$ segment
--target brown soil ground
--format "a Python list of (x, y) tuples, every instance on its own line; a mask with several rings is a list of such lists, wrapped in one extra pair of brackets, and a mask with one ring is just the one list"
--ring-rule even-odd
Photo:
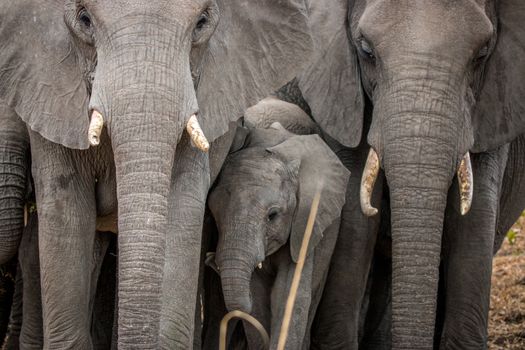
[(495, 258), (493, 264), (491, 303), (489, 321), (489, 350), (525, 350), (525, 212), (512, 229), (514, 232), (514, 241), (511, 243), (507, 237), (501, 249)]

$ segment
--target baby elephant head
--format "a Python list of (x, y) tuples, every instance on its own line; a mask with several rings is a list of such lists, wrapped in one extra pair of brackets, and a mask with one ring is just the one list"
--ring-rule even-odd
[(275, 252), (289, 241), (291, 259), (297, 263), (300, 248), (311, 204), (319, 183), (323, 184), (322, 196), (314, 229), (308, 251), (312, 251), (322, 238), (323, 230), (339, 216), (345, 200), (345, 194), (349, 173), (339, 160), (317, 135), (299, 136), (291, 134), (289, 138), (273, 147), (264, 147), (258, 142), (228, 156), (216, 186), (209, 195), (209, 205), (219, 229), (219, 241), (215, 259), (221, 279), (227, 310), (239, 310), (250, 313), (252, 308), (252, 299), (250, 293), (250, 282), (254, 269), (261, 266), (266, 257)]

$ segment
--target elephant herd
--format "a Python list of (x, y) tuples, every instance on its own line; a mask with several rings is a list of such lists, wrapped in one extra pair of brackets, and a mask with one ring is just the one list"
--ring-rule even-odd
[[(525, 206), (525, 6), (522, 0), (77, 0), (0, 0), (0, 265), (18, 264), (5, 349), (218, 349), (220, 321), (228, 311), (241, 310), (257, 318), (270, 335), (270, 349), (278, 349), (278, 337), (311, 206), (318, 187), (323, 186), (293, 310), (285, 349), (486, 349), (492, 258)], [(231, 323), (228, 333), (228, 349), (264, 349), (259, 334), (246, 322)], [(10, 311), (0, 305), (1, 320)]]

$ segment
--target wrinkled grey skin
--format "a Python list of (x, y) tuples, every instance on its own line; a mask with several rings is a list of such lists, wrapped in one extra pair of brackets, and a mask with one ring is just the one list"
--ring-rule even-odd
[[(344, 202), (344, 192), (348, 178), (348, 172), (335, 156), (317, 135), (299, 136), (289, 133), (280, 124), (274, 125), (268, 130), (252, 129), (243, 143), (243, 148), (235, 151), (228, 156), (216, 184), (209, 195), (208, 203), (219, 229), (219, 240), (215, 257), (216, 268), (221, 277), (225, 303), (228, 310), (240, 310), (250, 313), (263, 323), (266, 329), (270, 330), (271, 348), (276, 347), (287, 298), (310, 205), (317, 181), (324, 180), (324, 188), (318, 215), (319, 224), (310, 243), (309, 254), (305, 263), (286, 347), (290, 349), (309, 348), (309, 330), (323, 287), (339, 226), (339, 213)], [(260, 336), (249, 325), (245, 327), (249, 348), (261, 348)], [(250, 116), (249, 109), (244, 117)], [(262, 269), (256, 268), (261, 263)]]
[[(16, 286), (10, 320), (9, 331), (5, 346), (5, 350), (14, 349), (42, 349), (44, 336), (43, 328), (41, 290), (38, 236), (38, 217), (36, 212), (29, 215), (28, 225), (24, 229), (18, 252), (19, 267), (16, 278)], [(107, 309), (107, 304), (102, 298), (105, 284), (111, 286), (111, 282), (103, 279), (107, 274), (101, 275), (102, 263), (108, 247), (111, 233), (98, 233), (96, 238), (92, 260), (93, 271), (91, 271), (92, 289), (89, 294), (91, 299), (89, 315), (95, 313), (98, 317), (92, 321), (91, 331), (94, 339), (94, 349), (108, 349), (111, 342), (112, 315), (113, 309)], [(99, 333), (106, 319), (110, 319), (110, 327), (106, 330), (109, 335)], [(97, 287), (100, 278), (103, 287)], [(113, 272), (108, 278), (116, 278)], [(96, 304), (98, 313), (93, 312)], [(109, 293), (114, 293), (114, 286)], [(105, 306), (106, 309), (98, 311)], [(97, 296), (97, 302), (94, 301)]]
[[(39, 235), (45, 348), (91, 349), (89, 314), (92, 262), (96, 217), (119, 213), (119, 283), (118, 344), (120, 349), (190, 348), (192, 342), (201, 229), (205, 201), (210, 179), (210, 162), (221, 163), (229, 147), (228, 140), (219, 138), (210, 156), (192, 147), (184, 130), (187, 120), (195, 113), (210, 142), (227, 133), (230, 119), (236, 120), (245, 107), (290, 79), (308, 52), (310, 41), (305, 9), (301, 0), (282, 2), (263, 0), (247, 3), (243, 1), (157, 0), (147, 2), (135, 0), (103, 1), (6, 1), (0, 5), (0, 100), (6, 102), (29, 126), (39, 220)], [(90, 112), (97, 109), (105, 119), (106, 127), (99, 147), (89, 148), (87, 134)]]
[[(524, 83), (525, 63), (515, 57), (523, 57), (525, 4), (516, 0), (488, 1), (357, 1), (311, 1), (311, 17), (317, 26), (316, 53), (311, 65), (299, 78), (299, 85), (316, 121), (324, 132), (341, 147), (359, 148), (368, 143), (378, 154), (388, 187), (391, 216), (392, 250), (392, 349), (432, 349), (434, 342), (439, 267), (442, 256), (445, 300), (442, 325), (438, 324), (437, 343), (440, 348), (486, 349), (491, 264), (496, 231), (499, 237), (523, 208), (523, 175), (513, 165), (523, 163), (518, 151), (522, 141), (515, 139), (525, 131)], [(340, 328), (335, 330), (333, 320), (344, 320), (347, 314), (356, 315), (355, 298), (332, 294), (327, 300), (324, 348), (357, 348), (356, 318), (348, 326), (343, 322), (335, 322)], [(460, 216), (457, 183), (455, 173), (462, 157), (469, 151), (473, 153), (474, 193), (472, 208), (466, 216)], [(326, 291), (347, 291), (343, 277), (328, 278)], [(342, 261), (335, 250), (333, 266)], [(360, 215), (353, 211), (351, 221)], [(346, 245), (337, 243), (338, 250)], [(350, 259), (356, 255), (344, 253)], [(376, 193), (382, 185), (376, 184)]]
[(0, 224), (0, 265), (3, 265), (16, 255), (21, 238), (24, 225), (24, 207), (26, 199), (28, 179), (27, 178), (29, 163), (29, 138), (26, 125), (16, 114), (13, 109), (0, 102)]
[[(29, 138), (26, 125), (11, 108), (0, 102), (0, 265), (5, 272), (9, 271), (14, 276), (16, 272), (16, 258), (24, 226), (24, 206), (26, 202), (28, 190), (29, 144)], [(13, 287), (9, 288), (10, 280), (2, 276), (3, 292), (1, 306), (2, 324), (5, 320), (7, 325), (11, 303), (10, 293)], [(0, 345), (4, 337), (4, 327), (0, 332)]]

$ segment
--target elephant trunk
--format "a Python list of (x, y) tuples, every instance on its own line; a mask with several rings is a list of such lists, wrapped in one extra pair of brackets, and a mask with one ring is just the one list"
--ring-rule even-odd
[[(245, 213), (244, 218), (237, 220), (231, 217), (226, 225), (219, 224), (220, 236), (216, 254), (216, 262), (220, 273), (225, 303), (228, 311), (239, 310), (247, 313), (251, 313), (253, 304), (251, 293), (251, 282), (253, 273), (256, 267), (262, 267), (261, 263), (265, 257), (265, 250), (261, 235), (264, 230), (256, 224), (252, 223), (257, 219), (251, 217), (249, 213)], [(250, 218), (253, 220), (250, 224), (244, 222)]]
[(119, 347), (128, 348), (141, 344), (147, 347), (157, 348), (160, 323), (163, 273), (165, 254), (165, 241), (167, 221), (167, 198), (170, 188), (171, 170), (174, 153), (174, 148), (164, 141), (156, 140), (142, 140), (137, 143), (132, 142), (119, 144), (115, 149), (119, 222), (119, 296)]
[(22, 235), (24, 224), (24, 206), (27, 193), (27, 180), (29, 161), (29, 141), (26, 128), (24, 124), (13, 111), (6, 107), (0, 105), (0, 113), (4, 118), (7, 124), (2, 126), (2, 130), (0, 130), (0, 265), (4, 264), (16, 255)]
[(101, 46), (90, 105), (91, 110), (100, 112), (108, 128), (114, 154), (117, 184), (119, 245), (118, 338), (119, 348), (159, 349), (159, 345), (167, 230), (168, 224), (168, 204), (176, 146), (191, 115), (197, 111), (196, 100), (189, 65), (189, 46), (186, 51), (183, 45), (176, 46), (178, 42), (184, 42), (183, 33), (179, 33), (176, 28), (160, 28), (153, 24), (149, 26), (124, 26), (113, 35), (111, 56), (105, 56), (106, 48)]
[(225, 303), (228, 311), (239, 310), (250, 314), (252, 310), (252, 298), (250, 289), (251, 279), (253, 270), (254, 269), (244, 265), (244, 263), (239, 260), (232, 260), (227, 263), (224, 266), (220, 271), (222, 285)]
[(458, 150), (458, 140), (464, 126), (457, 124), (461, 117), (452, 92), (446, 84), (436, 84), (436, 90), (430, 88), (424, 89), (418, 83), (418, 89), (412, 90), (405, 85), (395, 88), (380, 99), (375, 113), (380, 113), (382, 138), (380, 143), (384, 170), (390, 191), (391, 214), (393, 274), (392, 279), (392, 341), (393, 349), (432, 349), (437, 297), (442, 233), (448, 190), (464, 150)]

